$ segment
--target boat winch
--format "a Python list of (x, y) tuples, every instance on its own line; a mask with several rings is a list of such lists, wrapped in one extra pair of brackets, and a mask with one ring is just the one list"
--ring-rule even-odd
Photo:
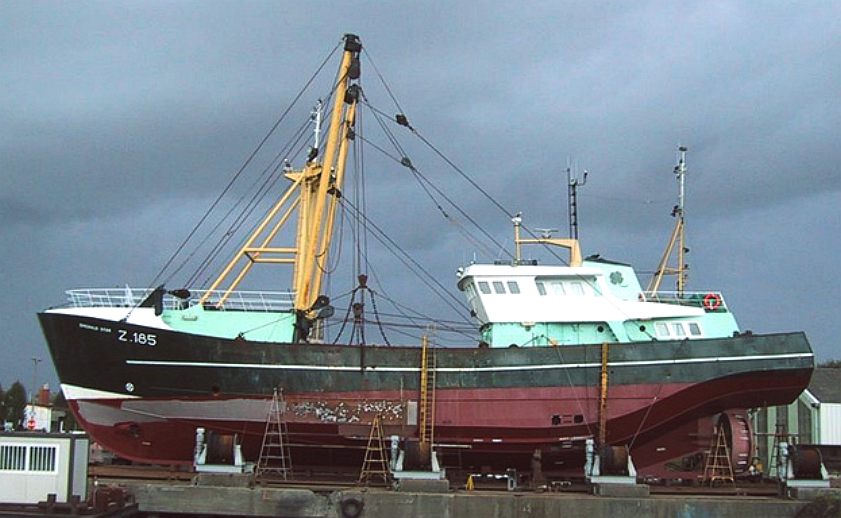
[(828, 472), (823, 463), (821, 453), (817, 446), (790, 444), (786, 442), (780, 442), (778, 446), (777, 474), (783, 493), (788, 493), (791, 488), (800, 488), (821, 489), (831, 487)]

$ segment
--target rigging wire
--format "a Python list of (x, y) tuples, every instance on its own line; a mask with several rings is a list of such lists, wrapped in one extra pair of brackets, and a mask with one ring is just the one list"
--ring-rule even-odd
[[(452, 300), (455, 301), (455, 305), (444, 297), (440, 298), (452, 308), (457, 314), (468, 309), (461, 301), (453, 296), (439, 281), (413, 258), (409, 253), (404, 250), (365, 214), (359, 214), (368, 227), (376, 231), (373, 236), (416, 275), (423, 282), (435, 293), (439, 295), (444, 294)], [(350, 202), (346, 198), (342, 198), (341, 202), (348, 205), (352, 211), (359, 213), (358, 209)], [(413, 269), (406, 261), (411, 262), (417, 270)], [(418, 272), (422, 272), (426, 277), (421, 276)], [(401, 254), (396, 253), (396, 249)]]
[[(289, 141), (270, 163), (266, 170), (274, 165), (272, 174), (275, 175), (270, 184), (264, 183), (262, 194), (258, 191), (252, 198), (251, 202), (243, 209), (229, 228), (228, 232), (222, 236), (201, 267), (201, 271), (196, 273), (193, 278), (193, 283), (199, 275), (205, 272), (209, 266), (218, 256), (231, 239), (251, 216), (268, 194), (268, 193), (280, 179), (283, 175), (277, 175), (278, 170), (290, 160), (295, 157), (300, 156), (307, 144), (305, 138), (311, 119), (307, 118), (301, 126), (293, 139)], [(240, 238), (239, 247), (243, 246), (248, 237), (259, 226), (259, 221), (255, 221), (252, 225), (250, 232)], [(335, 92), (337, 83), (327, 95), (324, 106), (328, 108)], [(210, 276), (203, 281), (201, 285), (207, 285), (210, 281)]]
[[(367, 267), (367, 271), (379, 287), (378, 294), (392, 304), (402, 317), (412, 322), (419, 320), (427, 322), (433, 322), (438, 320), (407, 306), (403, 306), (387, 294), (384, 284), (380, 280), (376, 270), (373, 265), (369, 260), (366, 252), (362, 255)], [(459, 321), (440, 320), (443, 322), (461, 324), (465, 324), (475, 330), (475, 325), (465, 318)], [(415, 313), (416, 317), (412, 317), (405, 312)], [(475, 338), (475, 335), (470, 335), (469, 338)], [(436, 296), (441, 297), (441, 295), (435, 292)]]
[(466, 228), (446, 211), (431, 192), (429, 188), (433, 190), (486, 237), (490, 241), (499, 249), (504, 251), (512, 260), (514, 256), (476, 221), (454, 201), (416, 168), (391, 132), (382, 120), (383, 112), (373, 107), (363, 93), (362, 98), (364, 104), (370, 108), (380, 126), (402, 157), (398, 158), (372, 142), (366, 140), (366, 142), (387, 157), (410, 170), (417, 182), (446, 220), (450, 222), (473, 244), (492, 257), (494, 255), (488, 247), (480, 242), (468, 232)]
[(195, 235), (236, 181), (253, 160), (276, 130), (285, 119), (288, 114), (324, 67), (330, 60), (342, 43), (340, 40), (334, 47), (301, 89), (293, 100), (280, 116), (257, 146), (251, 153), (237, 171), (233, 177), (182, 242), (154, 278), (150, 286), (156, 285), (164, 273)]
[[(449, 165), (461, 176), (477, 190), (481, 193), (495, 206), (508, 217), (512, 217), (511, 213), (503, 206), (451, 160), (439, 150), (410, 124), (407, 118), (404, 114), (400, 113), (394, 117), (394, 123), (405, 127), (415, 135), (436, 154)], [(551, 247), (544, 242), (542, 247), (563, 264), (569, 264), (569, 262), (562, 257)], [(539, 237), (526, 225), (521, 223), (520, 228), (533, 238)], [(575, 274), (598, 292), (601, 292), (598, 286), (589, 282), (585, 277), (580, 274)], [(374, 112), (383, 115), (385, 113), (375, 108), (365, 101), (362, 101)], [(649, 337), (653, 339), (656, 338), (649, 330), (643, 332)], [(610, 303), (614, 305), (621, 313), (627, 316), (624, 311), (611, 301)]]
[[(277, 177), (272, 180), (272, 176), (276, 174), (282, 162), (277, 162), (281, 157), (288, 159), (298, 154), (292, 154), (291, 150), (300, 143), (306, 132), (309, 121), (305, 121), (295, 133), (293, 138), (264, 169), (260, 175), (248, 190), (255, 190), (253, 196), (212, 248), (188, 279), (186, 285), (191, 286), (203, 275), (212, 263), (216, 259), (230, 239), (239, 229), (243, 223), (251, 214), (258, 203), (264, 199), (268, 192), (277, 183)], [(196, 248), (196, 251), (202, 248), (219, 229), (222, 225), (245, 200), (245, 194), (234, 203)], [(189, 255), (178, 269), (168, 277), (171, 278), (186, 265), (196, 252), (194, 251)], [(261, 181), (260, 187), (256, 185)]]

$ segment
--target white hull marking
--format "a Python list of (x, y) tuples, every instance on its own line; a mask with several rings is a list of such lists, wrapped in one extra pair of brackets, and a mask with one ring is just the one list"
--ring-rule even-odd
[[(360, 367), (352, 366), (305, 365), (285, 364), (275, 364), (271, 365), (248, 363), (199, 362), (159, 361), (153, 360), (125, 360), (128, 365), (141, 365), (175, 367), (243, 368), (252, 369), (283, 370), (338, 371), (358, 371)], [(812, 353), (789, 353), (783, 354), (743, 356), (691, 358), (660, 360), (609, 362), (608, 366), (619, 367), (625, 367), (725, 362), (740, 361), (793, 359), (814, 357)], [(601, 368), (601, 362), (579, 363), (515, 366), (450, 368), (444, 367), (435, 368), (435, 372), (489, 372), (562, 369), (577, 368)], [(365, 366), (366, 371), (379, 372), (420, 372), (420, 367), (383, 367)]]

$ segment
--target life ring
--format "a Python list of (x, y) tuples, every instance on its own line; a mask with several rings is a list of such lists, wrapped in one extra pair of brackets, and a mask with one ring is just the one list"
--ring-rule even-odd
[(364, 506), (364, 502), (356, 498), (347, 498), (342, 500), (340, 504), (341, 512), (343, 518), (355, 518), (359, 517), (362, 512)]
[(713, 293), (708, 293), (703, 300), (703, 307), (709, 311), (713, 311), (719, 308), (722, 304), (722, 300), (719, 294)]

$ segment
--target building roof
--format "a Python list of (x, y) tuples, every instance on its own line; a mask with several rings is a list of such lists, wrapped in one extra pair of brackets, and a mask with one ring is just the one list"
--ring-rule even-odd
[(841, 403), (841, 368), (815, 368), (809, 385), (808, 390), (816, 399), (822, 403)]

